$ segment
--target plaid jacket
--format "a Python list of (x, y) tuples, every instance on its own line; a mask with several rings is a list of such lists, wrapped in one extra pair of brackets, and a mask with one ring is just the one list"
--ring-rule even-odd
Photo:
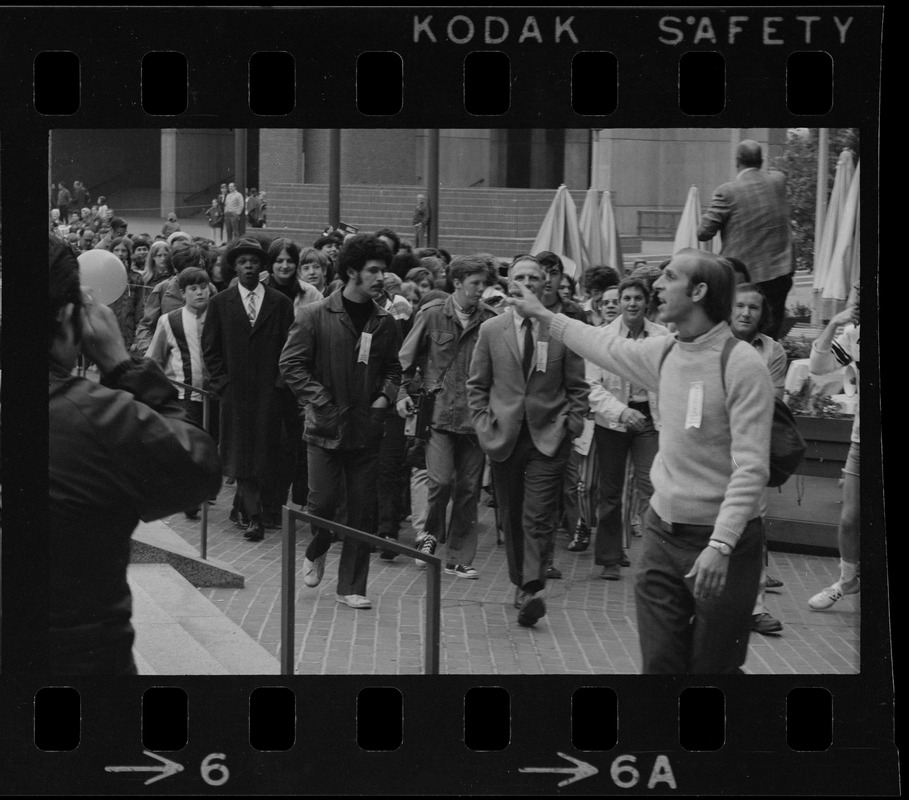
[(789, 206), (786, 195), (786, 179), (782, 172), (774, 171), (765, 173), (753, 167), (739, 173), (735, 180), (724, 184), (715, 190), (709, 207), (703, 216), (697, 232), (698, 240), (705, 241), (711, 239), (718, 231), (722, 238), (722, 255), (740, 259), (748, 268), (752, 282), (763, 282), (791, 273), (793, 269)]

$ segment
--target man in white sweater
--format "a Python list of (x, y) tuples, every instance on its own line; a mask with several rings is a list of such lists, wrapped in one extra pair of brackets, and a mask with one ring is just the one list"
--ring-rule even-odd
[(508, 300), (523, 313), (549, 325), (552, 337), (601, 367), (658, 394), (661, 426), (659, 451), (650, 473), (654, 491), (644, 525), (644, 540), (636, 587), (636, 606), (644, 673), (661, 674), (739, 673), (746, 659), (752, 612), (759, 586), (764, 538), (758, 503), (769, 476), (769, 448), (774, 392), (768, 371), (754, 347), (736, 346), (729, 353), (724, 377), (720, 374), (723, 346), (733, 335), (729, 326), (735, 282), (733, 271), (725, 260), (702, 251), (687, 249), (677, 253), (654, 284), (662, 323), (675, 323), (677, 334), (638, 341), (616, 337), (613, 330), (589, 326), (550, 312), (530, 294)]

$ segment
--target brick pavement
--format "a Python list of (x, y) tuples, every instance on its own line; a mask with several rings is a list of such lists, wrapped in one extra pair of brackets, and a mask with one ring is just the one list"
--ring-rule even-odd
[[(532, 629), (518, 627), (503, 545), (497, 547), (492, 510), (482, 505), (479, 549), (474, 564), (481, 574), (477, 581), (442, 574), (441, 667), (442, 674), (635, 674), (641, 672), (634, 607), (632, 566), (618, 583), (601, 580), (590, 549), (582, 554), (566, 551), (567, 538), (560, 537), (555, 560), (565, 579), (548, 582), (547, 615)], [(307, 526), (297, 527), (296, 673), (301, 674), (422, 674), (425, 572), (403, 556), (389, 563), (372, 556), (368, 588), (373, 610), (358, 611), (336, 602), (335, 591), (340, 544), (334, 544), (328, 554), (325, 579), (317, 589), (303, 586), (301, 572), (304, 550), (309, 537)], [(745, 672), (756, 674), (858, 673), (860, 595), (847, 596), (826, 612), (811, 612), (806, 599), (838, 577), (836, 558), (771, 552), (770, 573), (786, 583), (781, 592), (766, 594), (767, 610), (785, 624), (782, 636), (752, 635)], [(268, 531), (262, 543), (249, 543), (227, 517), (235, 487), (226, 485), (209, 513), (209, 556), (242, 571), (247, 582), (244, 589), (201, 589), (201, 593), (270, 652), (280, 657), (280, 531)], [(197, 548), (200, 542), (200, 523), (176, 514), (164, 521)], [(402, 523), (401, 540), (410, 544), (413, 533), (408, 521)], [(633, 539), (628, 556), (634, 566), (641, 540)]]

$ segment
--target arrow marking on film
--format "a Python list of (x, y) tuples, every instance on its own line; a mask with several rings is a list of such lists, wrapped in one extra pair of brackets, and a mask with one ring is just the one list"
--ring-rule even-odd
[(573, 776), (558, 783), (558, 787), (562, 787), (572, 783), (594, 775), (598, 773), (598, 769), (592, 765), (574, 758), (564, 753), (559, 752), (556, 754), (576, 765), (572, 767), (551, 767), (541, 768), (531, 767), (518, 769), (520, 772), (559, 773), (572, 775)]
[(144, 754), (161, 762), (161, 766), (109, 766), (105, 767), (105, 771), (110, 772), (158, 772), (162, 773), (145, 781), (146, 786), (156, 781), (161, 780), (175, 774), (183, 771), (184, 767), (180, 764), (158, 755), (149, 751), (145, 750)]

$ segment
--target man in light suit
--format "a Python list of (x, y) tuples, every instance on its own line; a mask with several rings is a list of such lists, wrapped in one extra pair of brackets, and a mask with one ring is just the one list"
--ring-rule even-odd
[[(582, 431), (588, 393), (583, 360), (559, 342), (550, 339), (548, 326), (521, 316), (511, 309), (481, 325), (467, 384), (469, 406), (480, 445), (490, 460), (496, 496), (502, 515), (510, 580), (517, 588), (515, 599), (519, 625), (533, 626), (545, 613), (546, 554), (553, 543), (562, 474), (566, 465), (572, 440)], [(547, 277), (540, 263), (531, 256), (522, 256), (513, 263), (509, 272), (512, 295), (520, 296), (519, 284), (541, 297)]]
[(738, 145), (736, 165), (740, 170), (735, 179), (718, 187), (715, 191), (709, 207), (703, 216), (697, 232), (698, 240), (709, 241), (718, 231), (722, 238), (722, 256), (738, 258), (745, 263), (752, 281), (759, 285), (767, 300), (771, 314), (770, 326), (761, 331), (774, 338), (778, 337), (785, 313), (785, 302), (792, 285), (793, 262), (789, 204), (787, 200), (785, 175), (778, 171), (762, 172), (762, 146), (753, 140), (744, 140)]

